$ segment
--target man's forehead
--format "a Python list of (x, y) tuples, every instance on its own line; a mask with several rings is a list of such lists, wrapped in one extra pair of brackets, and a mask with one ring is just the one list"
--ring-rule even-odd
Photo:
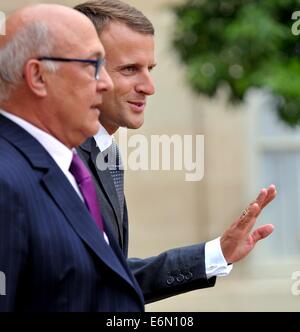
[(103, 46), (100, 42), (100, 44), (96, 45), (93, 47), (87, 48), (87, 53), (89, 56), (102, 57), (104, 58), (105, 56), (105, 51)]
[(107, 58), (117, 58), (126, 62), (140, 62), (155, 62), (155, 47), (154, 36), (149, 34), (143, 34), (135, 31), (127, 27), (123, 24), (123, 28), (114, 23), (110, 25), (110, 28), (104, 30), (100, 36), (102, 42), (107, 54)]
[(134, 43), (138, 40), (140, 41), (147, 40), (151, 40), (154, 44), (154, 36), (155, 35), (142, 33), (133, 29), (125, 24), (125, 23), (116, 22), (112, 22), (107, 25), (107, 27), (101, 32), (100, 37), (101, 41), (108, 41), (112, 42), (116, 44), (127, 44), (129, 40), (130, 41)]
[(116, 65), (134, 65), (142, 67), (145, 66), (155, 66), (156, 62), (154, 50), (153, 48), (148, 48), (137, 46), (139, 47), (123, 48), (121, 47), (112, 49), (105, 45), (106, 49), (106, 57), (109, 61), (113, 61)]
[(103, 45), (96, 34), (94, 35), (87, 35), (86, 38), (82, 38), (82, 36), (75, 36), (73, 35), (74, 38), (69, 38), (67, 42), (63, 43), (61, 49), (71, 55), (72, 54), (77, 53), (79, 52), (81, 56), (90, 57), (104, 57), (105, 55), (105, 50)]

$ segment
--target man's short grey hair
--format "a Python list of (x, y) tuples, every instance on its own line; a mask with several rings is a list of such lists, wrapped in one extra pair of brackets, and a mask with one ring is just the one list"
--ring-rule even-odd
[[(41, 56), (50, 56), (52, 51), (54, 48), (54, 38), (46, 23), (42, 22), (34, 22), (20, 29), (11, 40), (4, 47), (0, 48), (0, 101), (3, 101), (9, 98), (11, 91), (19, 85), (23, 80), (23, 72), (24, 66), (29, 59)], [(50, 61), (45, 61), (44, 64), (49, 71), (56, 71), (59, 65)]]

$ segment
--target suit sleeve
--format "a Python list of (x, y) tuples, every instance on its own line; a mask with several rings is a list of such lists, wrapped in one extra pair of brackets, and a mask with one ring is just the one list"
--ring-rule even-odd
[(1, 282), (0, 307), (0, 312), (15, 311), (17, 304), (16, 294), (20, 287), (20, 283), (22, 279), (20, 276), (25, 265), (25, 259), (27, 251), (27, 245), (26, 236), (27, 232), (24, 226), (25, 218), (25, 214), (22, 208), (20, 200), (17, 193), (6, 183), (0, 178), (0, 260)]
[(198, 289), (215, 286), (216, 277), (207, 279), (205, 269), (205, 252), (204, 254), (205, 243), (174, 249), (161, 253), (160, 255), (144, 259), (134, 258), (127, 259), (130, 268), (138, 282), (143, 292), (146, 304), (159, 300), (186, 292)]

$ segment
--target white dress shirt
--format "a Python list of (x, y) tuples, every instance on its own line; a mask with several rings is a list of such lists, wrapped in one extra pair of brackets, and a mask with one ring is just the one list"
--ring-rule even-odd
[(113, 135), (109, 135), (106, 129), (101, 125), (99, 130), (97, 134), (94, 137), (96, 144), (100, 150), (101, 151), (103, 152), (104, 151), (111, 146), (111, 145), (113, 141)]
[[(233, 265), (228, 265), (223, 255), (220, 244), (220, 237), (216, 239), (205, 243), (205, 258), (206, 274), (208, 279), (214, 276), (227, 276), (231, 272)], [(101, 126), (100, 130), (94, 137), (96, 143), (100, 150), (100, 151), (104, 151), (106, 149), (112, 144), (113, 136), (109, 135), (105, 128)]]

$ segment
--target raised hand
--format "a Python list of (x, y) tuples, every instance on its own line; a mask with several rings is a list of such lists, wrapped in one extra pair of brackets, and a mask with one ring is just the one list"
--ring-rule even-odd
[(224, 257), (228, 263), (233, 263), (242, 259), (248, 255), (258, 241), (263, 239), (270, 235), (273, 231), (274, 227), (272, 224), (267, 224), (259, 227), (253, 231), (252, 230), (256, 222), (256, 220), (263, 208), (271, 202), (276, 196), (276, 188), (274, 185), (270, 185), (268, 189), (263, 188), (254, 202), (250, 203), (248, 207), (243, 212), (241, 216), (225, 231), (220, 240), (221, 247)]

